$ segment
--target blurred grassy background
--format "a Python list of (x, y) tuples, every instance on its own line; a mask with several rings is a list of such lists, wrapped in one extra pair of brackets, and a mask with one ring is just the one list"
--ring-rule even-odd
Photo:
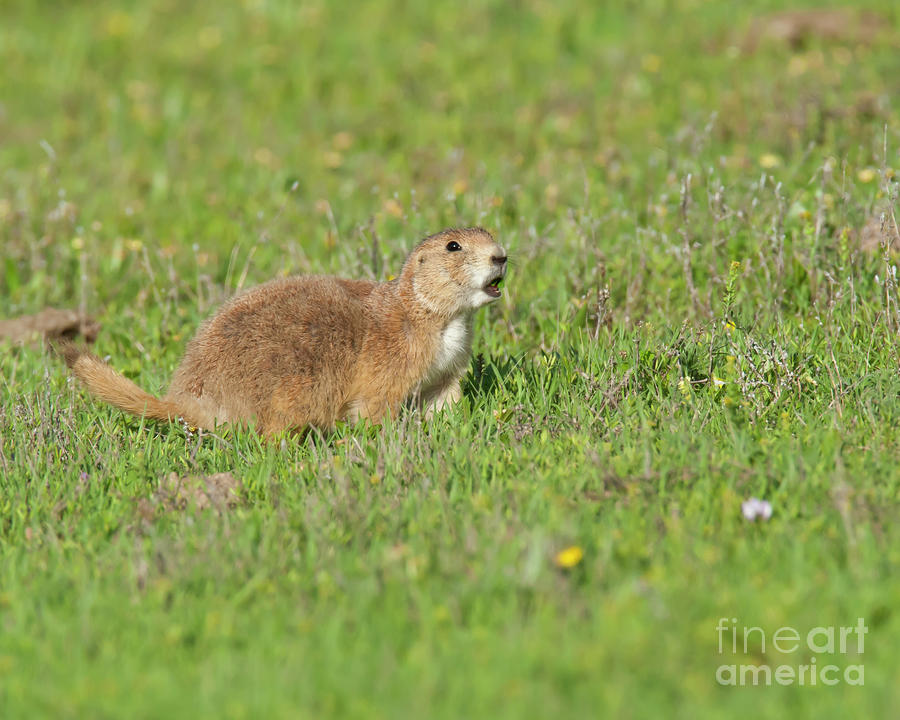
[[(215, 280), (223, 283), (233, 250), (243, 257), (262, 238), (278, 240), (256, 250), (249, 273), (257, 281), (282, 269), (360, 272), (348, 257), (376, 232), (393, 267), (416, 238), (447, 225), (479, 222), (501, 232), (523, 262), (550, 262), (556, 303), (581, 290), (601, 262), (609, 266), (614, 294), (635, 281), (643, 290), (639, 316), (652, 311), (680, 280), (680, 262), (671, 263), (683, 178), (692, 173), (692, 193), (702, 202), (711, 170), (740, 206), (761, 172), (777, 168), (786, 201), (813, 210), (814, 172), (832, 157), (830, 223), (861, 227), (879, 190), (877, 181), (853, 189), (858, 171), (883, 165), (883, 127), (896, 140), (897, 54), (893, 3), (875, 4), (888, 25), (877, 35), (849, 32), (843, 42), (821, 42), (813, 35), (800, 53), (779, 42), (763, 42), (754, 54), (744, 50), (756, 19), (780, 4), (650, 3), (610, 6), (573, 3), (233, 3), (70, 3), (60, 4), (11, 2), (4, 9), (1, 150), (7, 268), (3, 290), (13, 312), (85, 293), (92, 309), (132, 299), (142, 285), (124, 264), (141, 244), (171, 260), (179, 274), (194, 273), (196, 259)], [(723, 232), (740, 249), (765, 232), (766, 217), (759, 227), (747, 221)], [(74, 237), (82, 237), (88, 280), (82, 289), (71, 266), (79, 254), (66, 246)], [(514, 295), (525, 307), (551, 289), (537, 278)], [(580, 251), (557, 265), (543, 246), (561, 243)], [(62, 200), (68, 203), (51, 224), (43, 222)], [(572, 237), (587, 234), (589, 249)], [(703, 295), (706, 267), (697, 280)]]

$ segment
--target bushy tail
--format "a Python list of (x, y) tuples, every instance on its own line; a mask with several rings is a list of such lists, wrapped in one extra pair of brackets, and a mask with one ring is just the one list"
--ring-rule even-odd
[(191, 426), (200, 426), (194, 419), (186, 416), (182, 409), (172, 402), (154, 397), (142, 389), (94, 355), (72, 343), (63, 341), (56, 344), (56, 348), (74, 374), (96, 398), (134, 415), (156, 420), (169, 421), (181, 418)]

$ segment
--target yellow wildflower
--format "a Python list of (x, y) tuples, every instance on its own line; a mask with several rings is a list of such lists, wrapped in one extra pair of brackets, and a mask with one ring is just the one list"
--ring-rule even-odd
[(333, 151), (327, 151), (322, 154), (323, 163), (327, 169), (338, 169), (343, 163), (343, 158), (340, 152)]
[(781, 165), (781, 158), (777, 155), (773, 153), (765, 153), (759, 157), (759, 165), (765, 169), (771, 169)]
[(582, 548), (576, 545), (574, 545), (561, 550), (555, 557), (555, 563), (558, 567), (566, 569), (574, 567), (582, 561), (584, 553)]
[(385, 211), (390, 215), (397, 218), (403, 217), (403, 209), (399, 202), (395, 199), (387, 199), (383, 206)]

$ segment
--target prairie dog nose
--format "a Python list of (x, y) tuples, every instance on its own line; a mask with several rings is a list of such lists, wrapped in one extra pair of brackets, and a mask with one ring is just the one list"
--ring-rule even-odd
[(499, 265), (504, 265), (507, 261), (507, 257), (505, 253), (501, 255), (492, 255), (491, 258), (492, 263)]

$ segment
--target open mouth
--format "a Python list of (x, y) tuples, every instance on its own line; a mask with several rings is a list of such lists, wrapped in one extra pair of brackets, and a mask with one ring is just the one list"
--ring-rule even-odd
[(499, 286), (503, 279), (502, 277), (498, 276), (490, 281), (483, 289), (485, 293), (492, 297), (496, 298), (500, 298), (501, 292)]

